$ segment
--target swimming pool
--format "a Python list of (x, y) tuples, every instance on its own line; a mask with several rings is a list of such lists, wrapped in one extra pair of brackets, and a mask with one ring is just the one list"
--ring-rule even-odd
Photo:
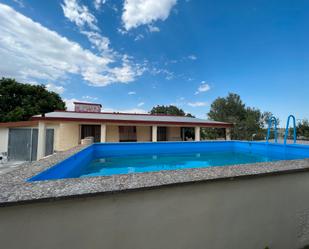
[(29, 179), (28, 181), (37, 181), (70, 178), (77, 178), (97, 176), (108, 176), (122, 174), (126, 174), (161, 171), (166, 170), (176, 170), (222, 166), (268, 162), (309, 158), (309, 146), (301, 145), (289, 145), (255, 142), (229, 141), (218, 141), (214, 142), (168, 142), (146, 143), (97, 143), (90, 146), (43, 172)]

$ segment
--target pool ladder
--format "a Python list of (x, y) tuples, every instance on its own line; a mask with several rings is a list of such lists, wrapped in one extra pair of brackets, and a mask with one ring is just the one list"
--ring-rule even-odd
[(277, 123), (277, 119), (273, 116), (271, 116), (268, 122), (268, 126), (267, 137), (267, 143), (269, 142), (270, 134), (272, 125), (274, 122), (275, 130), (274, 129), (275, 136), (275, 143), (277, 143), (278, 137)]
[(284, 142), (285, 146), (287, 143), (288, 136), (289, 132), (289, 127), (291, 117), (293, 120), (293, 132), (294, 144), (296, 144), (297, 137), (296, 128), (296, 120), (295, 116), (291, 115), (288, 117), (287, 124), (285, 133)]
[[(295, 145), (297, 140), (296, 125), (296, 119), (294, 115), (289, 115), (287, 122), (284, 139), (284, 145), (288, 144), (287, 143), (287, 142), (289, 131), (290, 120), (292, 119), (293, 121), (293, 135), (294, 143)], [(272, 124), (274, 123), (275, 129), (274, 131), (275, 135), (275, 143), (279, 142), (278, 141), (278, 134), (277, 119), (273, 116), (269, 119), (268, 124), (267, 139), (266, 139), (268, 144), (269, 141)]]

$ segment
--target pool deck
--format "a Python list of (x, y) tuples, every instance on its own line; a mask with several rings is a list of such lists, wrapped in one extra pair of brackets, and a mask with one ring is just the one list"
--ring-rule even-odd
[(226, 179), (235, 179), (245, 177), (255, 177), (276, 174), (290, 173), (309, 170), (309, 159), (282, 161), (263, 163), (237, 165), (221, 167), (214, 167), (168, 171), (152, 172), (133, 174), (69, 179), (54, 180), (31, 182), (26, 182), (27, 179), (49, 168), (86, 147), (80, 146), (68, 151), (55, 154), (36, 162), (27, 162), (10, 172), (0, 175), (0, 206), (4, 206), (21, 204), (29, 202), (44, 201), (66, 198), (112, 193), (123, 191), (128, 191), (153, 188), (170, 185), (198, 182), (203, 182)]

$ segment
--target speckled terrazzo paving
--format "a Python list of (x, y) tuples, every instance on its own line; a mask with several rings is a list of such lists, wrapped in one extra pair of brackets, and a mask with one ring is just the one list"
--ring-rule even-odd
[(124, 191), (185, 183), (207, 181), (211, 180), (235, 178), (247, 176), (259, 176), (269, 174), (292, 173), (292, 172), (309, 170), (309, 159), (300, 160), (280, 161), (275, 162), (237, 165), (229, 166), (167, 171), (153, 172), (134, 174), (80, 178), (31, 182), (26, 182), (27, 179), (65, 159), (86, 147), (79, 146), (68, 151), (55, 154), (39, 161), (30, 163), (26, 163), (22, 165), (15, 170), (0, 176), (0, 206), (2, 206), (42, 200), (51, 200), (61, 198), (66, 198), (86, 195)]

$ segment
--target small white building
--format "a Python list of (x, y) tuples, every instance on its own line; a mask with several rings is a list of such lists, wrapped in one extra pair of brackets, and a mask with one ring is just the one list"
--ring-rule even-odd
[(194, 134), (194, 141), (200, 141), (200, 129), (204, 127), (219, 128), (226, 128), (226, 140), (230, 139), (229, 130), (233, 125), (229, 123), (220, 122), (188, 117), (168, 115), (135, 114), (127, 113), (111, 113), (101, 112), (101, 105), (85, 103), (75, 102), (75, 111), (56, 111), (42, 115), (35, 115), (28, 121), (0, 123), (0, 153), (6, 154), (10, 160), (36, 160), (53, 153), (56, 151), (64, 151), (72, 148), (80, 144), (82, 140), (88, 137), (92, 137), (95, 142), (146, 142), (169, 141), (187, 141), (186, 131), (192, 130)]

